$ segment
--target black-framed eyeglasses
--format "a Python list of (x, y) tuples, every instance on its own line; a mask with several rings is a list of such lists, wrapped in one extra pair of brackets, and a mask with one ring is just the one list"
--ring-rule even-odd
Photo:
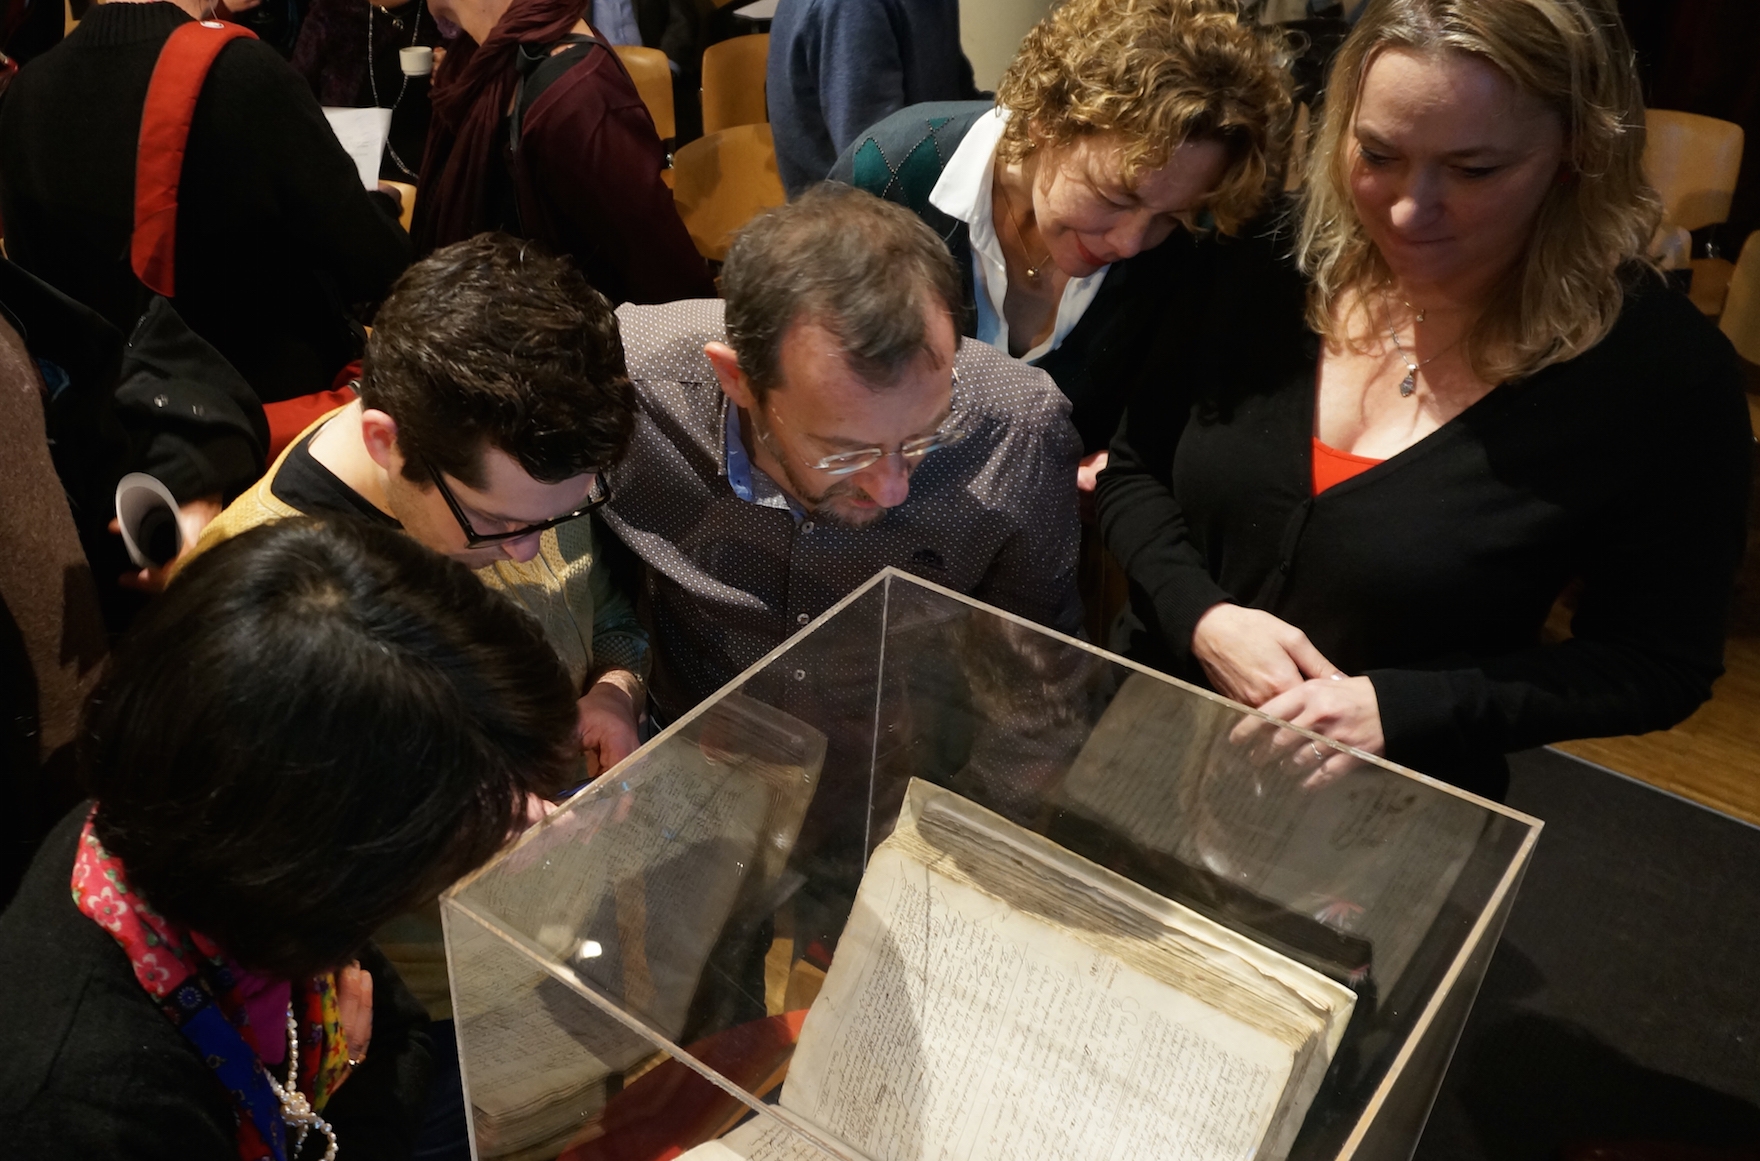
[(585, 502), (570, 512), (508, 531), (484, 534), (478, 533), (470, 523), (461, 506), (445, 482), (441, 472), (424, 458), (423, 463), (465, 536), (468, 549), (504, 543), (538, 533), (586, 515), (608, 501), (611, 495), (609, 487), (602, 472), (595, 472), (593, 483)]

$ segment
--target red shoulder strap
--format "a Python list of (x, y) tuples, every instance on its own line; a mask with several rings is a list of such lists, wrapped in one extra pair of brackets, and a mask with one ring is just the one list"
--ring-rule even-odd
[(223, 46), (240, 37), (257, 38), (250, 30), (236, 24), (197, 20), (178, 27), (163, 46), (151, 78), (144, 107), (138, 148), (131, 261), (134, 272), (152, 291), (170, 298), (174, 295), (176, 219), (181, 172), (194, 110), (210, 67)]

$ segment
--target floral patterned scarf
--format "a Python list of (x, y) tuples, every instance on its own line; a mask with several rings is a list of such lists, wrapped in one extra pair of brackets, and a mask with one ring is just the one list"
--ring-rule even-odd
[[(130, 888), (121, 861), (105, 850), (93, 832), (92, 816), (88, 816), (80, 836), (70, 887), (78, 909), (106, 930), (126, 952), (137, 979), (172, 1022), (196, 1047), (234, 1101), (238, 1118), (237, 1152), (242, 1161), (287, 1161), (288, 1147), (280, 1103), (271, 1088), (256, 1049), (286, 1034), (283, 1026), (261, 1029), (250, 1027), (235, 967), (208, 938), (168, 922)], [(340, 1027), (334, 975), (327, 972), (293, 989), (300, 1044), (299, 1085), (314, 1109), (320, 1111), (348, 1069), (348, 1049)]]

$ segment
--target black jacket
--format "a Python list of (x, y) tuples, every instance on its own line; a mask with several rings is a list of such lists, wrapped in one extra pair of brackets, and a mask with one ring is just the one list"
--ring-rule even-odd
[[(1500, 387), (1419, 444), (1314, 497), (1310, 466), (1319, 339), (1303, 324), (1303, 283), (1264, 238), (1227, 246), (1200, 301), (1194, 300), (1177, 324), (1197, 407), (1155, 394), (1140, 398), (1122, 424), (1097, 490), (1103, 533), (1131, 581), (1128, 652), (1141, 661), (1202, 682), (1189, 642), (1199, 616), (1222, 600), (1266, 610), (1302, 629), (1324, 655), (1347, 672), (1372, 678), (1391, 760), (1496, 797), (1508, 782), (1503, 753), (1564, 739), (1638, 733), (1673, 726), (1704, 701), (1721, 670), (1725, 617), (1744, 544), (1751, 438), (1738, 368), (1728, 342), (1686, 300), (1644, 273), (1633, 273), (1626, 307), (1610, 336), (1583, 356)], [(1584, 582), (1568, 643), (1542, 645), (1538, 634), (1553, 602), (1573, 579)]]
[[(347, 316), (348, 304), (378, 301), (409, 261), (409, 241), (394, 218), (375, 205), (302, 78), (265, 43), (242, 39), (227, 45), (215, 60), (194, 111), (179, 190), (174, 307), (191, 329), (219, 350), (266, 403), (329, 388), (336, 371), (360, 353), (359, 330)], [(0, 196), (8, 255), (22, 267), (102, 315), (127, 335), (148, 299), (129, 264), (137, 149), (146, 91), (160, 51), (172, 32), (191, 17), (171, 3), (96, 5), (67, 39), (19, 72), (0, 107)]]
[[(1158, 247), (1111, 265), (1094, 300), (1059, 345), (1032, 364), (1049, 374), (1072, 404), (1071, 420), (1082, 438), (1084, 454), (1106, 449), (1128, 400), (1143, 386), (1165, 391), (1171, 367), (1159, 345), (1162, 319), (1201, 260), (1198, 252), (1209, 243), (1180, 228)], [(975, 122), (994, 108), (992, 102), (924, 102), (896, 112), (862, 134), (839, 157), (829, 177), (910, 208), (943, 238), (961, 270), (966, 308), (964, 334), (975, 335), (975, 289), (968, 225), (934, 207), (928, 199), (953, 153)]]
[[(71, 897), (70, 882), (76, 846), (89, 802), (71, 812), (45, 840), (17, 897), (0, 918), (0, 977), (7, 981), (8, 998), (0, 1011), (0, 1134), (9, 1155), (40, 1161), (237, 1161), (234, 1104), (192, 1043), (177, 1030), (138, 983), (124, 951), (107, 932), (78, 910)], [(409, 1157), (426, 1095), (431, 1053), (425, 1014), (371, 944), (360, 957), (374, 978), (373, 1050), (326, 1106), (325, 1115), (336, 1127), (341, 1156), (352, 1159)], [(307, 1161), (322, 1155), (324, 1139), (314, 1132), (300, 1156)]]

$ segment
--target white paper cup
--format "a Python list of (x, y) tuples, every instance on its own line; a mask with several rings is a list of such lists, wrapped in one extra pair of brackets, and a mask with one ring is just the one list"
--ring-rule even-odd
[(433, 51), (431, 47), (423, 46), (412, 46), (399, 49), (400, 68), (403, 74), (409, 77), (420, 77), (430, 75), (433, 69)]
[(116, 510), (122, 538), (129, 557), (140, 569), (162, 567), (177, 557), (183, 546), (179, 506), (165, 485), (155, 477), (142, 473), (129, 473), (119, 481), (116, 492)]

